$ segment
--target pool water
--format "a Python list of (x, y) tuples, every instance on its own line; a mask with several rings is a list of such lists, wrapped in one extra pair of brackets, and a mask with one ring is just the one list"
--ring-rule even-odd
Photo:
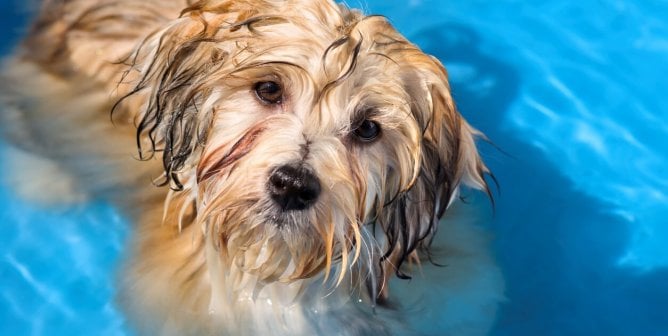
[[(493, 335), (668, 335), (668, 183), (668, 1), (480, 1), (394, 1), (348, 1), (351, 6), (386, 15), (406, 36), (443, 61), (450, 72), (453, 94), (462, 113), (491, 139), (495, 146), (480, 144), (485, 158), (500, 183), (494, 219), (487, 226), (495, 234), (494, 252), (507, 280), (507, 301), (501, 306)], [(113, 276), (129, 230), (123, 218), (107, 204), (93, 202), (74, 209), (41, 209), (13, 197), (8, 188), (0, 186), (0, 335), (128, 335), (122, 316), (113, 305)], [(0, 52), (6, 53), (23, 28), (26, 18), (23, 1), (7, 0), (0, 3)]]

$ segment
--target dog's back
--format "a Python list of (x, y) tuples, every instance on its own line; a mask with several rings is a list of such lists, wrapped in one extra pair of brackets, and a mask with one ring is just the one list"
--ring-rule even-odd
[(23, 197), (47, 203), (59, 203), (82, 200), (89, 194), (100, 196), (127, 195), (126, 188), (132, 188), (139, 180), (141, 184), (149, 183), (161, 174), (159, 164), (134, 160), (137, 156), (135, 138), (138, 107), (128, 100), (111, 114), (113, 105), (132, 88), (133, 75), (129, 70), (129, 55), (147, 35), (176, 16), (183, 1), (104, 0), (100, 1), (79, 0), (71, 1), (49, 0), (44, 2), (25, 40), (3, 64), (0, 76), (1, 130), (8, 141), (16, 147), (8, 150), (6, 162), (7, 179)]

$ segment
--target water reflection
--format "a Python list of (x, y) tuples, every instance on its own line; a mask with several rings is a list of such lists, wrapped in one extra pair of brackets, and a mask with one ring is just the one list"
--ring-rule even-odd
[[(497, 200), (496, 217), (490, 228), (497, 234), (495, 247), (507, 279), (509, 302), (503, 307), (495, 335), (531, 335), (654, 334), (658, 330), (668, 330), (668, 323), (658, 317), (656, 310), (668, 304), (667, 274), (664, 269), (648, 268), (642, 274), (620, 266), (620, 260), (630, 260), (629, 251), (638, 251), (638, 235), (648, 235), (652, 225), (640, 226), (638, 216), (642, 216), (645, 224), (655, 216), (623, 202), (632, 198), (612, 192), (623, 183), (624, 172), (616, 172), (619, 158), (607, 157), (618, 152), (614, 145), (634, 146), (634, 142), (609, 141), (619, 136), (631, 138), (623, 119), (602, 119), (589, 107), (591, 98), (572, 90), (557, 77), (524, 78), (533, 70), (529, 60), (518, 59), (511, 63), (480, 51), (480, 42), (475, 30), (462, 25), (448, 24), (429, 28), (414, 34), (422, 48), (443, 60), (449, 68), (454, 94), (461, 112), (509, 155), (503, 155), (491, 148), (483, 148), (490, 166), (500, 182), (502, 191)], [(662, 251), (650, 249), (643, 255), (656, 261), (662, 256)], [(629, 183), (630, 189), (640, 191), (634, 183), (653, 179), (638, 178)], [(564, 125), (572, 127), (566, 132), (562, 129)], [(596, 169), (582, 169), (589, 164)], [(661, 199), (664, 193), (658, 192), (656, 196)], [(645, 200), (653, 193), (645, 194)]]

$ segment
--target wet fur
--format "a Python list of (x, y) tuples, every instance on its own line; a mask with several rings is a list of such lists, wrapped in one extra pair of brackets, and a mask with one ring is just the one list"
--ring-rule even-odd
[[(46, 0), (22, 46), (3, 64), (1, 93), (4, 134), (14, 145), (12, 181), (23, 195), (46, 203), (81, 200), (85, 194), (112, 200), (137, 222), (134, 243), (121, 279), (122, 303), (133, 326), (147, 334), (195, 334), (376, 335), (417, 333), (436, 322), (439, 332), (457, 335), (481, 335), (490, 327), (503, 287), (497, 268), (485, 252), (484, 235), (471, 225), (439, 222), (463, 184), (488, 192), (484, 176), (488, 172), (478, 155), (473, 139), (480, 134), (468, 125), (454, 107), (444, 66), (399, 35), (383, 16), (368, 16), (325, 0), (243, 1)], [(277, 210), (265, 193), (266, 178), (275, 166), (294, 162), (315, 172), (325, 189), (313, 209), (285, 214)], [(252, 93), (253, 84), (262, 80), (278, 81), (286, 88), (285, 101), (279, 106), (264, 106)], [(411, 282), (391, 280), (395, 277), (426, 283), (425, 305), (442, 305), (441, 315), (430, 315), (405, 309), (421, 290), (406, 291)], [(372, 143), (360, 143), (351, 132), (364, 119), (374, 120), (383, 127), (381, 137)], [(442, 268), (426, 265), (422, 275), (409, 271), (432, 257), (431, 246), (435, 241), (447, 244)], [(40, 192), (39, 184), (52, 185), (49, 193)]]

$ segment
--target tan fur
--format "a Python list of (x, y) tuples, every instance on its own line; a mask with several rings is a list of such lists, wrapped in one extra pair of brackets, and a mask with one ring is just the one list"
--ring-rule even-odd
[[(25, 42), (4, 65), (2, 96), (5, 133), (17, 146), (44, 158), (75, 178), (51, 198), (83, 192), (113, 200), (137, 221), (134, 243), (122, 281), (122, 302), (136, 328), (148, 334), (262, 334), (311, 335), (325, 328), (339, 328), (343, 335), (401, 334), (410, 330), (389, 308), (376, 315), (368, 308), (394, 300), (389, 283), (392, 275), (407, 276), (409, 264), (418, 262), (427, 254), (441, 217), (463, 183), (486, 191), (486, 168), (478, 156), (473, 137), (479, 135), (456, 111), (443, 66), (402, 37), (383, 17), (369, 16), (325, 0), (206, 0), (202, 1), (124, 0), (47, 0)], [(314, 172), (322, 185), (322, 193), (311, 209), (281, 213), (266, 194), (267, 178), (275, 167), (296, 162)], [(281, 104), (265, 105), (252, 90), (261, 80), (280, 82), (285, 92)], [(368, 144), (354, 137), (357, 122), (367, 119), (383, 128), (379, 138)], [(472, 305), (495, 305), (499, 289), (492, 285)], [(38, 181), (62, 178), (50, 169)], [(486, 259), (479, 259), (494, 274), (499, 271)], [(488, 327), (491, 313), (480, 317)]]

